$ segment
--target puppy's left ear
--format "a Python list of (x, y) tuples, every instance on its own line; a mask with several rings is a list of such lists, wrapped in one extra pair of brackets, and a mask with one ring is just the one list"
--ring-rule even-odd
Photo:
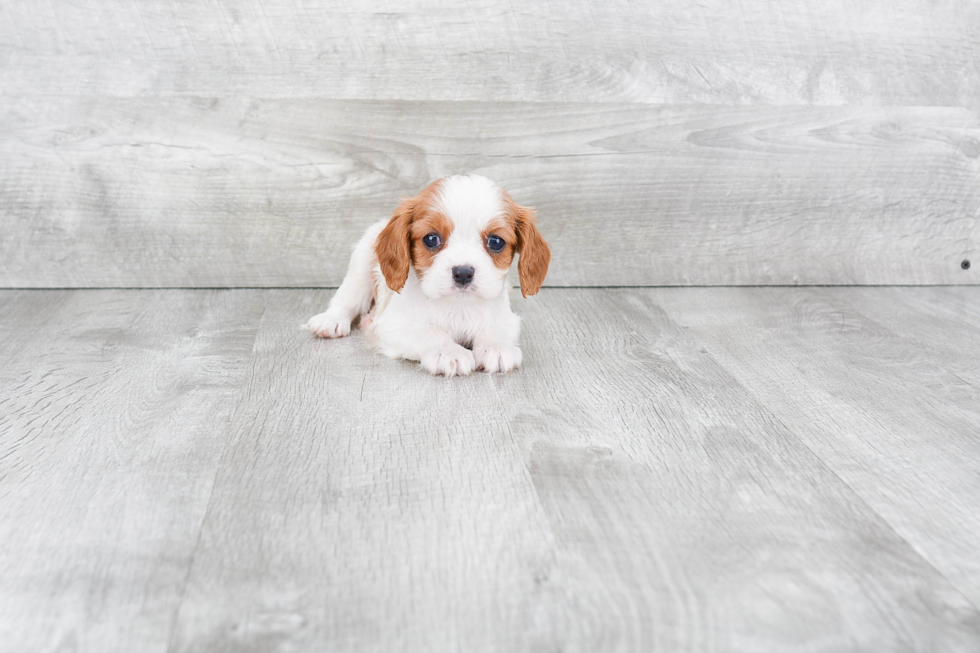
[(536, 225), (536, 213), (534, 208), (515, 205), (517, 240), (516, 248), (519, 254), (518, 270), (522, 295), (526, 297), (537, 293), (541, 287), (546, 276), (551, 256), (550, 248), (539, 232)]

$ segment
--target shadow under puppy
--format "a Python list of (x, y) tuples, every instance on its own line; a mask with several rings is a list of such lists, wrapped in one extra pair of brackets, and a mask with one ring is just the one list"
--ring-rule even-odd
[(345, 278), (325, 312), (311, 318), (306, 327), (316, 335), (330, 339), (349, 335), (352, 321), (361, 315), (360, 325), (385, 356), (417, 361), (432, 375), (466, 375), (475, 370), (506, 372), (519, 367), (523, 358), (519, 346), (520, 318), (511, 311), (506, 276), (515, 254), (519, 254), (518, 269), (523, 296), (537, 294), (547, 273), (551, 251), (536, 227), (534, 209), (516, 204), (507, 192), (484, 176), (450, 176), (433, 182), (415, 197), (403, 199), (390, 219), (371, 225), (354, 248)]

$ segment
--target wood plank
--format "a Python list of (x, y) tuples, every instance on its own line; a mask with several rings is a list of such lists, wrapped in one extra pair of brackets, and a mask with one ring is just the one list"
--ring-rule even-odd
[(173, 650), (214, 652), (261, 649), (354, 651), (525, 650), (591, 651), (975, 650), (980, 643), (980, 613), (760, 403), (658, 307), (650, 290), (548, 290), (516, 305), (525, 318), (525, 367), (515, 374), (449, 380), (425, 376), (416, 366), (370, 354), (360, 331), (342, 341), (316, 341), (296, 328), (330, 293), (274, 290), (263, 318), (245, 391), (231, 421), (237, 440), (225, 450), (173, 642)]
[[(980, 300), (977, 288), (948, 289), (772, 289), (661, 291), (654, 296), (676, 321), (685, 326), (731, 374), (760, 400), (921, 554), (976, 605), (980, 605), (980, 564), (976, 544), (980, 539), (980, 438), (980, 387), (976, 370), (980, 363), (975, 326), (970, 337), (951, 314)], [(945, 304), (947, 311), (941, 318), (934, 317), (936, 306)], [(959, 298), (960, 307), (948, 299)]]
[[(928, 359), (936, 361), (943, 370), (980, 390), (980, 352), (977, 347), (978, 337), (977, 326), (980, 322), (980, 299), (974, 287), (944, 287), (940, 288), (900, 288), (854, 289), (833, 293), (834, 299), (843, 303), (852, 310), (870, 319), (907, 343), (909, 351), (918, 350), (916, 360)], [(936, 390), (942, 391), (942, 385), (933, 385)]]
[(222, 292), (0, 292), (0, 504), (0, 651), (164, 651), (181, 598), (220, 454), (227, 441), (226, 422), (243, 376), (262, 305), (260, 293)]
[(376, 0), (338, 5), (287, 0), (219, 0), (200, 4), (165, 0), (92, 0), (42, 5), (26, 0), (7, 0), (0, 9), (0, 94), (6, 96), (68, 94), (122, 96), (182, 94), (220, 96), (499, 101), (623, 101), (653, 103), (929, 105), (975, 106), (980, 93), (980, 77), (975, 58), (980, 8), (970, 1), (888, 0), (773, 3), (762, 0), (638, 3), (630, 0), (499, 3), (488, 0), (448, 1)]
[(111, 287), (336, 286), (341, 281), (350, 248), (366, 225), (389, 214), (400, 196), (413, 194), (433, 178), (472, 171), (495, 178), (519, 201), (538, 206), (541, 226), (554, 252), (549, 286), (641, 285), (896, 284), (978, 283), (980, 266), (961, 270), (962, 259), (980, 260), (980, 187), (976, 183), (980, 125), (975, 111), (952, 108), (735, 107), (569, 104), (403, 103), (181, 98), (21, 98), (0, 107), (0, 221), (0, 285), (8, 287)]

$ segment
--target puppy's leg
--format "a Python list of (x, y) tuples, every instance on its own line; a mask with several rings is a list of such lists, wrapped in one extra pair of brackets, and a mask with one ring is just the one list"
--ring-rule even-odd
[(375, 334), (378, 338), (378, 348), (381, 353), (390, 357), (418, 361), (423, 369), (433, 375), (443, 375), (447, 377), (469, 375), (475, 368), (474, 354), (470, 350), (456, 343), (444, 329), (434, 326), (411, 326), (393, 330), (375, 328)]
[(522, 361), (522, 350), (517, 346), (520, 333), (520, 318), (508, 309), (501, 316), (498, 322), (478, 333), (473, 342), (473, 353), (477, 369), (490, 373), (505, 373), (519, 367)]
[(347, 336), (350, 332), (352, 320), (369, 310), (375, 294), (375, 283), (372, 271), (376, 261), (375, 246), (379, 233), (388, 221), (384, 220), (372, 225), (356, 245), (352, 253), (347, 272), (341, 285), (331, 300), (326, 311), (311, 318), (305, 326), (318, 337), (337, 338)]

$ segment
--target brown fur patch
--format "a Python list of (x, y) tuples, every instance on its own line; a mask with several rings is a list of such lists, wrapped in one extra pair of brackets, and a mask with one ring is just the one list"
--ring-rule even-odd
[(421, 238), (432, 232), (439, 233), (445, 243), (452, 229), (451, 221), (435, 209), (435, 198), (443, 185), (441, 179), (431, 183), (416, 196), (402, 200), (375, 243), (375, 252), (387, 285), (396, 292), (400, 292), (408, 278), (410, 265), (413, 265), (420, 274), (430, 266), (436, 252), (432, 252), (421, 243)]
[[(516, 249), (517, 240), (516, 221), (516, 216), (509, 212), (506, 216), (491, 220), (481, 234), (483, 245), (497, 268), (505, 270), (510, 268)], [(495, 252), (487, 247), (487, 240), (491, 235), (495, 235), (505, 240), (505, 247), (499, 252)]]
[[(436, 255), (440, 252), (447, 242), (453, 230), (454, 224), (446, 215), (436, 209), (430, 204), (424, 208), (420, 208), (419, 215), (413, 223), (411, 229), (412, 250), (411, 251), (412, 263), (421, 278), (432, 264)], [(438, 249), (432, 250), (425, 246), (422, 239), (431, 232), (440, 235), (441, 244)]]
[(521, 206), (515, 203), (506, 191), (502, 191), (504, 204), (514, 223), (517, 236), (516, 249), (519, 254), (518, 269), (522, 294), (525, 297), (535, 294), (539, 291), (547, 272), (551, 257), (550, 248), (536, 227), (536, 214), (534, 208)]
[(408, 277), (410, 262), (409, 234), (411, 225), (413, 221), (416, 204), (416, 198), (405, 198), (400, 203), (389, 222), (380, 233), (375, 244), (375, 253), (386, 283), (391, 290), (398, 292), (403, 288)]

